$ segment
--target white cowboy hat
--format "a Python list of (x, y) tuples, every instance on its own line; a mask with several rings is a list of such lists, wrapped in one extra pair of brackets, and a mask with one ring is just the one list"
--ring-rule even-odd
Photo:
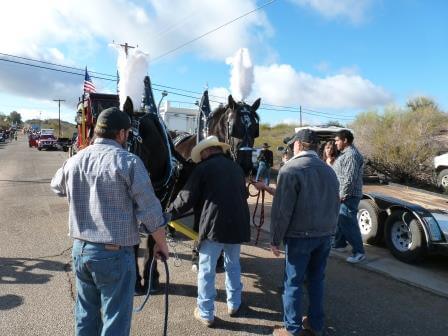
[(200, 155), (202, 151), (210, 147), (213, 147), (218, 146), (222, 148), (224, 152), (225, 152), (230, 149), (230, 145), (220, 142), (216, 136), (210, 136), (205, 139), (201, 141), (194, 147), (193, 148), (191, 154), (191, 158), (195, 163), (199, 163), (201, 160), (201, 155)]

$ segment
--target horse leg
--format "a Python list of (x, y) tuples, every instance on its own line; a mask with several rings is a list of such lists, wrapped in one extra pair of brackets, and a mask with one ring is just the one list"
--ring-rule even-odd
[(141, 284), (141, 278), (139, 270), (138, 258), (139, 252), (139, 244), (135, 245), (134, 246), (135, 263), (136, 267), (136, 278), (135, 289), (135, 293), (139, 295), (143, 294), (143, 288)]
[[(146, 292), (149, 285), (149, 280), (150, 268), (152, 260), (154, 256), (154, 251), (155, 241), (152, 236), (148, 236), (147, 241), (147, 248), (145, 252), (144, 267), (143, 273), (144, 285), (143, 287)], [(157, 261), (155, 261), (152, 272), (151, 291), (157, 291), (159, 287), (159, 273), (157, 269)]]

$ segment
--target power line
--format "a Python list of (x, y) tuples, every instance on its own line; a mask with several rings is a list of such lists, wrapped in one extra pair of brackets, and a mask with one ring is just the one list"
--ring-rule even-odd
[[(63, 65), (45, 61), (39, 60), (34, 59), (26, 57), (14, 55), (3, 53), (0, 52), (0, 55), (10, 57), (26, 60), (34, 62), (38, 62), (41, 63), (55, 66), (69, 69), (83, 71), (86, 69), (83, 69), (75, 67)], [(105, 76), (112, 76), (116, 77), (116, 75), (112, 75), (104, 73), (93, 71), (89, 70), (89, 73), (94, 73)]]
[(244, 14), (229, 21), (193, 39), (184, 43), (179, 46), (168, 51), (152, 59), (153, 62), (186, 46), (212, 33), (230, 24), (263, 8), (271, 4), (277, 0), (271, 0), (256, 8), (255, 9), (245, 13)]
[[(39, 65), (16, 61), (8, 59), (0, 58), (0, 62), (1, 61), (33, 67), (41, 69), (54, 71), (68, 74), (80, 76), (84, 76), (84, 73), (80, 73), (59, 69)], [(299, 109), (295, 107), (275, 105), (271, 104), (262, 104), (261, 109), (268, 110), (278, 111), (283, 112), (291, 112), (298, 113)], [(153, 82), (153, 86), (157, 87), (200, 95), (202, 95), (202, 93), (194, 91), (177, 88), (170, 86), (154, 83)], [(305, 108), (301, 108), (310, 112), (305, 114), (320, 116), (326, 118), (335, 118), (336, 116), (331, 115), (328, 113), (311, 109)], [(174, 95), (195, 99), (196, 100), (201, 97), (182, 94), (177, 92), (169, 91), (167, 92)], [(218, 101), (214, 100), (209, 100), (212, 102), (221, 104), (227, 98), (213, 95), (210, 95), (210, 97), (214, 97), (222, 100)], [(90, 76), (94, 78), (107, 81), (111, 81), (115, 82), (117, 78), (107, 78), (96, 76)], [(340, 119), (345, 119), (350, 117), (343, 115), (339, 116), (336, 117)], [(29, 59), (30, 60), (36, 62), (40, 62), (45, 64), (50, 62), (47, 62)], [(156, 91), (162, 92), (165, 90), (154, 88), (152, 88)], [(84, 69), (70, 67), (76, 70), (84, 71)], [(11, 55), (7, 56), (12, 57), (20, 58), (22, 57)], [(54, 63), (50, 63), (53, 65), (60, 66)], [(107, 76), (114, 76), (112, 75), (104, 74)], [(0, 55), (4, 55), (2, 52)], [(354, 118), (350, 118), (351, 121)]]

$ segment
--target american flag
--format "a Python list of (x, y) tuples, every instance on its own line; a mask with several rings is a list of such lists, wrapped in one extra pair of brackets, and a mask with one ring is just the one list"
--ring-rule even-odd
[(84, 92), (87, 93), (92, 93), (96, 92), (95, 86), (92, 81), (88, 73), (87, 69), (86, 67), (85, 73), (84, 88)]

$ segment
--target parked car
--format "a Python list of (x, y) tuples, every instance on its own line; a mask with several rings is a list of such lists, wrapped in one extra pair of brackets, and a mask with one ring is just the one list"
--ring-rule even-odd
[(445, 153), (434, 157), (434, 166), (437, 186), (441, 187), (445, 189), (448, 189), (448, 153)]
[(64, 138), (60, 137), (62, 138), (57, 138), (56, 144), (56, 148), (60, 150), (62, 150), (67, 153), (72, 143), (72, 140), (69, 138)]
[(3, 143), (5, 142), (5, 138), (4, 133), (0, 133), (0, 142)]
[(57, 149), (57, 141), (53, 134), (42, 134), (39, 137), (38, 141), (37, 139), (37, 148), (40, 152), (43, 149), (47, 149), (45, 150), (52, 149)]

